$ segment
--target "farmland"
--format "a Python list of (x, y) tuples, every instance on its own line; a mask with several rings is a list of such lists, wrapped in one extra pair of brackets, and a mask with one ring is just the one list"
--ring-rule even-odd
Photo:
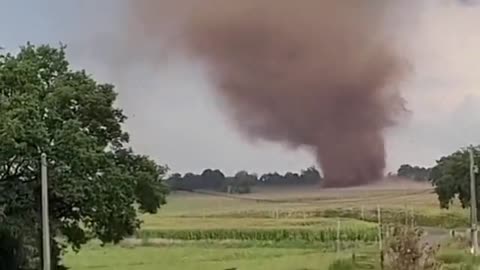
[(306, 269), (323, 269), (318, 267), (322, 265), (328, 265), (335, 259), (335, 255), (308, 249), (257, 248), (228, 248), (214, 247), (206, 248), (191, 246), (184, 246), (182, 247), (137, 247), (133, 249), (128, 249), (120, 247), (101, 248), (95, 247), (84, 251), (76, 257), (68, 256), (67, 261), (73, 269), (113, 269), (120, 270), (135, 269), (142, 270), (165, 269), (180, 269), (184, 270), (209, 269), (226, 269), (231, 268), (260, 270), (267, 269), (279, 269), (283, 270), (298, 269), (298, 265)]
[(180, 192), (171, 194), (166, 205), (158, 214), (141, 216), (144, 222), (142, 228), (133, 238), (125, 240), (117, 246), (100, 247), (97, 243), (91, 243), (78, 254), (69, 251), (64, 262), (74, 270), (101, 269), (232, 269), (325, 269), (337, 259), (350, 256), (353, 252), (364, 253), (375, 253), (378, 243), (378, 234), (377, 217), (379, 207), (383, 223), (395, 223), (414, 222), (418, 225), (428, 227), (461, 228), (468, 224), (468, 213), (457, 206), (450, 210), (440, 210), (435, 195), (428, 186), (393, 186), (388, 185), (372, 188), (313, 190), (297, 189), (281, 190), (256, 190), (253, 194), (229, 196), (217, 194), (184, 193)]

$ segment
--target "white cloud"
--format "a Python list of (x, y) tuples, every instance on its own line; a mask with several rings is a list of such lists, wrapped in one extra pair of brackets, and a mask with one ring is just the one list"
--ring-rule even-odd
[(458, 4), (461, 1), (437, 0), (426, 0), (424, 4), (417, 25), (409, 36), (409, 46), (412, 52), (414, 71), (413, 76), (406, 86), (406, 97), (409, 103), (409, 107), (413, 112), (411, 119), (400, 128), (395, 129), (389, 134), (390, 148), (390, 155), (389, 162), (393, 168), (403, 162), (416, 162), (421, 164), (430, 165), (442, 155), (447, 154), (471, 143), (476, 144), (480, 143), (480, 109), (478, 105), (480, 101), (480, 32), (477, 28), (480, 24), (480, 6)]

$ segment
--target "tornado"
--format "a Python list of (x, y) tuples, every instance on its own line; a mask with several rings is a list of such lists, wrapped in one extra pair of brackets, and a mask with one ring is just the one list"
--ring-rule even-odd
[(400, 1), (388, 0), (365, 0), (361, 1), (341, 0), (181, 0), (139, 0), (130, 2), (127, 24), (131, 37), (135, 42), (148, 43), (150, 48), (174, 50), (185, 54), (203, 63), (217, 95), (224, 102), (225, 112), (243, 134), (252, 138), (275, 142), (291, 147), (308, 149), (313, 152), (325, 178), (325, 186), (338, 187), (363, 185), (382, 179), (386, 165), (385, 134), (387, 129), (397, 124), (399, 117), (405, 110), (405, 102), (399, 89), (406, 72), (406, 61), (395, 44), (395, 30), (389, 17)]

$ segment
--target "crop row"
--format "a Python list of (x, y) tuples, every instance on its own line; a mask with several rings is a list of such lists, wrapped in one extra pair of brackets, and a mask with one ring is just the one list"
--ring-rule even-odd
[[(457, 211), (414, 211), (398, 208), (385, 208), (381, 209), (381, 223), (397, 224), (414, 223), (419, 226), (451, 228), (456, 228), (468, 226), (469, 222), (469, 218), (465, 213)], [(226, 218), (224, 217), (238, 218), (242, 217), (259, 218), (299, 218), (301, 217), (306, 219), (314, 217), (335, 218), (347, 218), (361, 220), (369, 222), (378, 222), (378, 216), (377, 209), (345, 208), (336, 208), (332, 209), (319, 209), (299, 211), (251, 211), (228, 213), (213, 216)]]
[(377, 228), (369, 228), (355, 229), (343, 228), (338, 231), (332, 228), (326, 229), (214, 229), (192, 230), (142, 230), (136, 233), (138, 238), (153, 238), (166, 239), (189, 240), (245, 240), (268, 241), (300, 240), (310, 242), (329, 242), (338, 240), (345, 241), (357, 241), (372, 242), (377, 240)]
[[(382, 223), (398, 224), (413, 223), (419, 226), (432, 227), (455, 228), (468, 226), (469, 222), (468, 217), (462, 213), (454, 211), (434, 212), (433, 213), (421, 211), (410, 211), (398, 208), (389, 208), (387, 209), (381, 209), (381, 217)], [(339, 218), (337, 217), (358, 219), (371, 222), (378, 222), (378, 213), (376, 209), (371, 209), (362, 211), (359, 209), (328, 209), (319, 213), (318, 216), (330, 218)]]

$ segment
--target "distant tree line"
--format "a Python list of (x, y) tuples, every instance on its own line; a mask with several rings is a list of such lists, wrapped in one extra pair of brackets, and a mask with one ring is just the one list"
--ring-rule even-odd
[(202, 172), (202, 174), (187, 173), (183, 176), (177, 173), (173, 174), (168, 178), (167, 182), (171, 190), (182, 190), (186, 191), (201, 190), (207, 190), (239, 194), (250, 193), (252, 186), (293, 186), (312, 185), (320, 183), (322, 178), (320, 173), (315, 167), (311, 167), (298, 173), (287, 172), (283, 175), (278, 173), (268, 173), (260, 176), (244, 171), (240, 171), (233, 176), (227, 176), (219, 170), (207, 169)]
[(421, 167), (417, 166), (412, 166), (408, 164), (403, 164), (405, 165), (401, 165), (397, 172), (397, 176), (410, 179), (417, 181), (428, 181), (430, 180), (430, 176), (432, 169), (430, 168)]

